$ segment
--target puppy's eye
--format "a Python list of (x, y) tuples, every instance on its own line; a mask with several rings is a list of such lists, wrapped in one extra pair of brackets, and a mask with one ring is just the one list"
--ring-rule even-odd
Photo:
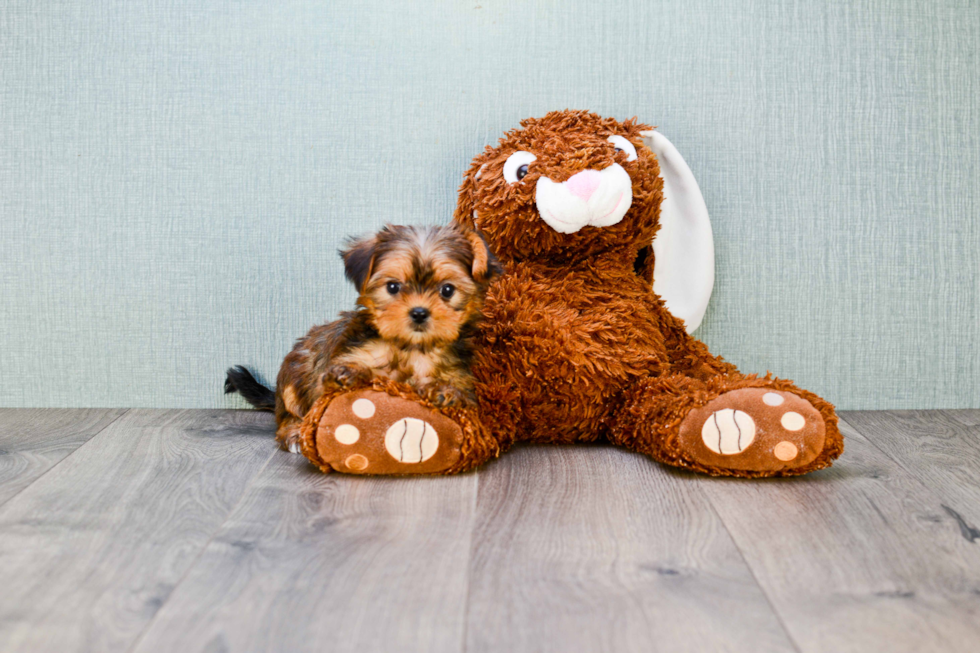
[(401, 289), (401, 283), (393, 281), (389, 281), (386, 286), (387, 292), (392, 295), (396, 295)]
[(509, 183), (513, 184), (523, 179), (528, 173), (529, 165), (536, 160), (536, 156), (530, 152), (524, 151), (518, 151), (511, 155), (504, 164), (503, 172), (505, 180)]
[(455, 287), (451, 284), (448, 283), (441, 286), (440, 291), (440, 296), (445, 299), (448, 299), (452, 297), (455, 291)]
[(637, 153), (634, 145), (628, 140), (625, 137), (617, 135), (613, 135), (608, 137), (607, 141), (612, 143), (617, 151), (625, 152), (627, 155), (627, 161), (633, 161), (637, 160)]

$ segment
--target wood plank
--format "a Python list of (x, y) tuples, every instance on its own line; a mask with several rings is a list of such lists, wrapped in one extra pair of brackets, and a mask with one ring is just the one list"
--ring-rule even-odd
[(980, 409), (950, 409), (939, 411), (943, 414), (955, 420), (961, 424), (972, 427), (980, 426)]
[(297, 456), (277, 456), (254, 482), (242, 502), (158, 615), (135, 650), (153, 653), (160, 651), (320, 651), (369, 653), (373, 651), (459, 651), (463, 640), (466, 579), (478, 476), (396, 478), (323, 475)]
[(855, 411), (845, 413), (847, 421), (873, 444), (899, 463), (905, 470), (927, 486), (944, 501), (944, 510), (960, 522), (964, 533), (976, 532), (975, 539), (980, 537), (980, 492), (980, 410), (970, 411)]
[(126, 412), (126, 409), (34, 409), (6, 408), (0, 410), (0, 506), (6, 502)]
[(242, 495), (247, 483), (277, 450), (272, 439), (272, 415), (251, 411), (186, 411), (132, 410), (87, 442), (53, 469), (0, 508), (0, 649), (6, 652), (58, 650), (111, 652), (128, 650)]
[(980, 651), (980, 546), (962, 537), (958, 524), (942, 507), (944, 501), (842, 420), (847, 449), (834, 467), (799, 478), (747, 481), (702, 478), (700, 482), (799, 647), (804, 651)]
[(645, 457), (607, 446), (521, 447), (482, 472), (471, 570), (466, 651), (792, 651), (793, 645), (720, 520), (712, 510), (694, 476), (657, 465)]

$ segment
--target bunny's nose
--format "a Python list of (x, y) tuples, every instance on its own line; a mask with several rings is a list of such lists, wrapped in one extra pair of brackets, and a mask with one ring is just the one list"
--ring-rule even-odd
[(412, 320), (417, 324), (421, 324), (425, 322), (428, 318), (430, 314), (429, 310), (423, 307), (414, 307), (409, 311), (409, 315)]
[(570, 192), (584, 201), (588, 201), (591, 196), (600, 185), (602, 177), (598, 171), (589, 169), (578, 173), (566, 180), (565, 184)]

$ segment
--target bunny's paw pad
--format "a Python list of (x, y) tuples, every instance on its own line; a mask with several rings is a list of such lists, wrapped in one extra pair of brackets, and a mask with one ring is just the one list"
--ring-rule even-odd
[(679, 434), (679, 444), (696, 463), (709, 467), (757, 472), (774, 472), (803, 467), (814, 460), (823, 449), (825, 438), (825, 424), (822, 416), (808, 401), (792, 393), (765, 388), (743, 388), (722, 394), (704, 406), (693, 411), (682, 421)]
[(372, 390), (361, 390), (339, 395), (332, 401), (320, 419), (316, 435), (317, 454), (336, 471), (357, 474), (396, 475), (439, 473), (452, 467), (460, 458), (461, 429), (453, 420), (439, 412), (412, 401)]

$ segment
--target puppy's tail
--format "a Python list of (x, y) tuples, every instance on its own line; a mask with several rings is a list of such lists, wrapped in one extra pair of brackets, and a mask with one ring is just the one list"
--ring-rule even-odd
[(224, 387), (225, 394), (237, 392), (247, 401), (257, 409), (271, 411), (275, 409), (275, 392), (258, 382), (254, 377), (245, 367), (239, 365), (228, 369)]

